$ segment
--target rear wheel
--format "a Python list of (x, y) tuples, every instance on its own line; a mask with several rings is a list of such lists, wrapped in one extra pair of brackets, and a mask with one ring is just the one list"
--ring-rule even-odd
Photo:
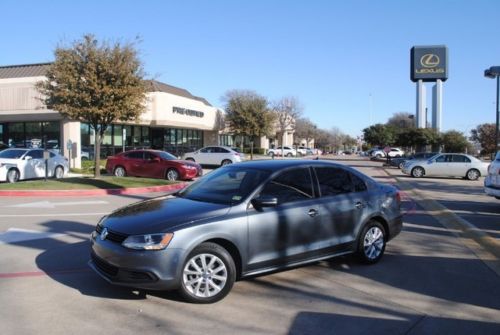
[(220, 300), (228, 294), (232, 287), (236, 278), (236, 270), (233, 259), (227, 251), (219, 245), (214, 243), (207, 242), (201, 244), (194, 249), (188, 257), (183, 267), (181, 285), (179, 290), (181, 294), (187, 301), (197, 303), (212, 303)]
[(126, 175), (126, 171), (124, 167), (120, 166), (116, 167), (114, 171), (114, 175), (117, 177), (125, 177)]
[(404, 165), (404, 162), (400, 162), (402, 163), (399, 163), (398, 167), (399, 169), (403, 169)]
[(179, 179), (179, 174), (177, 170), (172, 168), (168, 170), (166, 174), (166, 179), (170, 181), (175, 181)]
[(466, 178), (469, 180), (477, 180), (480, 176), (480, 172), (478, 170), (474, 169), (470, 169), (466, 174)]
[(20, 176), (19, 177), (19, 172), (17, 169), (13, 168), (7, 172), (7, 181), (10, 183), (14, 183), (18, 181)]
[(54, 171), (54, 178), (59, 179), (63, 178), (64, 176), (64, 170), (61, 166), (57, 166), (55, 170)]
[(371, 264), (378, 262), (382, 257), (384, 253), (385, 249), (386, 243), (385, 231), (383, 227), (379, 222), (375, 221), (369, 221), (365, 226), (362, 231), (359, 238), (358, 243), (357, 255), (360, 260), (364, 263)]
[(420, 177), (424, 176), (425, 172), (423, 168), (421, 167), (414, 167), (411, 171), (411, 173), (412, 177), (416, 178), (420, 178)]
[(286, 157), (292, 157), (293, 156), (292, 153), (288, 153), (287, 152)]

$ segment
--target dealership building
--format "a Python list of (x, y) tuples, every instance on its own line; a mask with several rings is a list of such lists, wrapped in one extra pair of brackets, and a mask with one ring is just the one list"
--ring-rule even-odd
[[(189, 91), (150, 79), (147, 84), (146, 108), (137, 121), (113, 123), (105, 132), (101, 147), (101, 154), (103, 158), (122, 151), (137, 148), (150, 148), (168, 151), (179, 156), (185, 152), (195, 150), (208, 145), (250, 146), (249, 139), (234, 136), (220, 125), (222, 110), (211, 105), (206, 99), (192, 95)], [(46, 79), (45, 74), (51, 63), (0, 66), (0, 141), (11, 147), (30, 147), (45, 146), (54, 149), (59, 149), (66, 157), (70, 157), (71, 167), (81, 167), (81, 159), (93, 159), (94, 147), (94, 134), (89, 124), (69, 119), (54, 110), (48, 109), (41, 100), (41, 95), (35, 87), (35, 83)], [(254, 142), (255, 147), (266, 149), (275, 145), (281, 145), (281, 136), (276, 139), (263, 137)], [(284, 145), (293, 145), (293, 131), (286, 132)]]

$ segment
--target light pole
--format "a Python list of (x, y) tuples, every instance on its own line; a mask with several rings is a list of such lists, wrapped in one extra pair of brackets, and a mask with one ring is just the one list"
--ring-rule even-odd
[(496, 151), (499, 151), (499, 145), (500, 123), (500, 107), (499, 103), (500, 97), (500, 66), (493, 66), (488, 69), (484, 71), (484, 76), (488, 78), (495, 79), (495, 77), (497, 82), (496, 103), (496, 122), (495, 143), (495, 147)]

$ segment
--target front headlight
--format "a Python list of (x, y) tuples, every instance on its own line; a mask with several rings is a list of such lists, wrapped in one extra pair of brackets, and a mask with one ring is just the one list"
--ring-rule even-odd
[(173, 233), (166, 233), (162, 234), (156, 234), (136, 235), (130, 236), (123, 241), (121, 245), (129, 249), (142, 250), (161, 250), (165, 249), (173, 238)]

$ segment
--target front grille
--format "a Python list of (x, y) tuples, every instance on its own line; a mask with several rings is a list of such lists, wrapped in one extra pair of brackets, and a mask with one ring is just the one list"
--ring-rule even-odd
[(93, 253), (91, 253), (92, 262), (93, 261), (97, 268), (106, 274), (112, 277), (115, 277), (118, 273), (118, 268), (110, 264), (104, 260), (100, 258)]
[[(116, 232), (108, 229), (108, 235), (106, 236), (106, 240), (111, 240), (109, 241), (115, 242), (121, 244), (129, 235)], [(100, 235), (103, 229), (103, 227), (102, 226), (98, 224), (96, 227), (96, 232)]]

